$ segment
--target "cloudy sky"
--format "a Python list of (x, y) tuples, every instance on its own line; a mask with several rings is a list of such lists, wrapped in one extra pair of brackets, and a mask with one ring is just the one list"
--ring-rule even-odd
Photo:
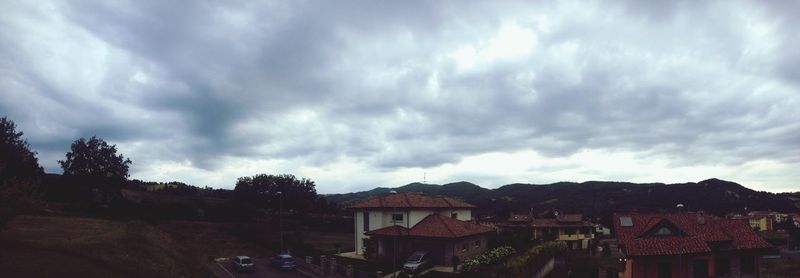
[(0, 2), (0, 112), (18, 124), (48, 172), (61, 173), (58, 164), (74, 139), (96, 135), (119, 147), (120, 152), (133, 160), (131, 178), (158, 181), (181, 180), (192, 184), (231, 188), (238, 177), (264, 173), (290, 173), (315, 180), (320, 193), (336, 193), (423, 181), (439, 183), (467, 180), (491, 188), (514, 182), (542, 183), (595, 180), (647, 182), (686, 182), (715, 177), (735, 181), (756, 189), (772, 191), (800, 190), (800, 23), (798, 2), (760, 1), (640, 1), (531, 3), (503, 1), (470, 2), (456, 1), (240, 1), (5, 1)]

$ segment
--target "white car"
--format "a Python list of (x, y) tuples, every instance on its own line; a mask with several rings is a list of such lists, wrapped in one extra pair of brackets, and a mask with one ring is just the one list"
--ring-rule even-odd
[(417, 251), (412, 254), (407, 260), (403, 266), (403, 272), (410, 274), (415, 274), (423, 271), (432, 266), (432, 262), (429, 257), (429, 253), (425, 251)]
[(236, 267), (236, 269), (240, 272), (250, 272), (254, 271), (254, 263), (252, 259), (250, 257), (246, 256), (238, 256), (234, 258), (234, 263)]

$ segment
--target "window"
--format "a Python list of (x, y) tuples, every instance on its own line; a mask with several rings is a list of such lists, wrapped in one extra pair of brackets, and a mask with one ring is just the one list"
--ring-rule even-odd
[(632, 227), (633, 225), (632, 218), (628, 216), (623, 216), (619, 218), (620, 222), (620, 226), (625, 227)]
[(716, 257), (714, 267), (715, 265), (715, 273), (718, 275), (726, 275), (731, 273), (731, 262), (729, 258), (717, 258)]
[(741, 272), (750, 274), (755, 273), (755, 260), (753, 256), (744, 256), (742, 257), (741, 258), (741, 265), (740, 263)]
[(404, 220), (404, 215), (402, 214), (392, 214), (392, 221), (395, 222), (403, 222)]
[(659, 262), (658, 265), (658, 273), (657, 277), (660, 278), (671, 278), (672, 276), (672, 267), (670, 262)]
[(458, 213), (454, 212), (451, 213), (451, 218), (456, 219), (457, 219)]
[(474, 243), (474, 245), (476, 248), (480, 247), (481, 243), (481, 242), (480, 240), (476, 240)]
[(467, 243), (463, 243), (462, 246), (462, 252), (466, 252), (468, 248), (468, 244)]
[(368, 230), (369, 232), (369, 213), (367, 212), (363, 212), (363, 231), (367, 232)]

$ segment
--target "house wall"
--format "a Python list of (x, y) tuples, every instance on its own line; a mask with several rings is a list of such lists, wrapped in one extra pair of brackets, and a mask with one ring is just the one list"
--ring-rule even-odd
[[(369, 226), (367, 230), (364, 230), (364, 210), (358, 210), (354, 212), (355, 226), (355, 252), (359, 255), (363, 255), (363, 248), (365, 247), (363, 244), (363, 239), (367, 239), (370, 237), (363, 234), (366, 232), (380, 228), (385, 227), (384, 222), (385, 217), (383, 211), (368, 211), (369, 222)], [(387, 217), (391, 217), (390, 213)]]
[[(452, 257), (455, 256), (459, 257), (459, 266), (467, 259), (470, 259), (484, 253), (488, 250), (488, 239), (486, 235), (481, 235), (459, 239), (455, 239), (446, 244), (444, 255), (444, 266), (452, 266)], [(480, 246), (476, 247), (473, 244), (476, 240), (481, 242)], [(466, 251), (461, 246), (466, 242), (468, 245)]]
[[(470, 237), (456, 241), (455, 250), (458, 254), (460, 262), (463, 262), (464, 260), (473, 258), (487, 251), (488, 241), (486, 235)], [(474, 243), (477, 241), (481, 242), (477, 247)], [(462, 248), (465, 243), (467, 246), (466, 250)]]
[(423, 219), (429, 215), (434, 213), (434, 211), (432, 210), (412, 210), (411, 212), (410, 210), (409, 222), (411, 223), (410, 227), (412, 227), (418, 223)]
[[(440, 238), (397, 238), (397, 250), (395, 254), (394, 238), (381, 236), (375, 238), (374, 243), (379, 245), (379, 251), (373, 259), (377, 261), (391, 262), (391, 260), (396, 259), (401, 263), (414, 252), (419, 251), (428, 251), (435, 265), (452, 266), (452, 255), (459, 256), (459, 266), (464, 260), (472, 258), (484, 253), (488, 250), (488, 238), (485, 234), (471, 237), (454, 239)], [(466, 242), (468, 245), (466, 251), (462, 247)], [(476, 247), (474, 241), (480, 241), (480, 245)]]
[[(412, 227), (417, 222), (411, 222), (409, 217), (411, 213), (409, 210), (388, 210), (390, 211), (375, 212), (383, 217), (381, 219), (380, 226), (373, 229), (376, 229), (389, 226), (397, 225), (408, 228)], [(393, 221), (393, 214), (403, 214), (403, 221)]]
[[(559, 241), (566, 241), (570, 249), (587, 249), (589, 246), (591, 241), (595, 238), (594, 227), (567, 228), (545, 227), (536, 227), (532, 229), (533, 239), (543, 239), (547, 240), (548, 229), (554, 238), (550, 238)], [(575, 231), (571, 233), (567, 233), (568, 229), (574, 229)]]
[[(363, 255), (363, 239), (370, 238), (363, 233), (373, 230), (393, 225), (399, 225), (407, 228), (411, 228), (427, 216), (434, 213), (438, 213), (449, 218), (453, 212), (457, 213), (457, 219), (464, 221), (471, 220), (471, 209), (449, 209), (443, 210), (417, 209), (405, 210), (357, 210), (354, 212), (355, 226), (355, 250), (357, 255)], [(369, 229), (365, 230), (363, 226), (364, 220), (363, 214), (365, 211), (369, 212)], [(392, 215), (396, 213), (404, 214), (403, 221), (393, 221)]]
[[(654, 278), (658, 278), (658, 269), (659, 263), (669, 262), (671, 265), (672, 278), (689, 277), (694, 277), (694, 261), (706, 261), (708, 268), (708, 277), (716, 277), (720, 278), (733, 277), (757, 277), (758, 269), (758, 262), (756, 254), (740, 253), (727, 253), (725, 254), (707, 254), (695, 255), (673, 256), (660, 256), (629, 258), (626, 264), (626, 271), (624, 277), (629, 278), (639, 278), (643, 277)], [(741, 261), (742, 257), (748, 257), (754, 259), (755, 272), (751, 274), (741, 272)], [(716, 265), (716, 258), (720, 258), (724, 257), (730, 259), (730, 269), (728, 273), (717, 273)]]
[(457, 213), (457, 215), (456, 219), (463, 221), (467, 221), (472, 220), (471, 211), (470, 209), (449, 209), (445, 210), (439, 210), (437, 213), (443, 216), (450, 217), (452, 213)]
[[(659, 278), (658, 273), (658, 268), (661, 263), (669, 263), (671, 267), (671, 277), (675, 278), (692, 277), (689, 266), (694, 259), (688, 256), (678, 257), (680, 256), (659, 256), (657, 257), (647, 257), (629, 258), (626, 264), (626, 278), (642, 278), (644, 277)], [(712, 272), (711, 268), (708, 269)]]

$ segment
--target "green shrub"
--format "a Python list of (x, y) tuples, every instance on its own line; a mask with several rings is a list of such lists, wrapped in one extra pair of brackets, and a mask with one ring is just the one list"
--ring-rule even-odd
[(498, 247), (486, 252), (471, 259), (465, 260), (462, 265), (462, 272), (474, 272), (478, 271), (481, 267), (491, 265), (497, 263), (510, 256), (516, 253), (513, 247), (507, 246), (501, 246), (503, 247)]

